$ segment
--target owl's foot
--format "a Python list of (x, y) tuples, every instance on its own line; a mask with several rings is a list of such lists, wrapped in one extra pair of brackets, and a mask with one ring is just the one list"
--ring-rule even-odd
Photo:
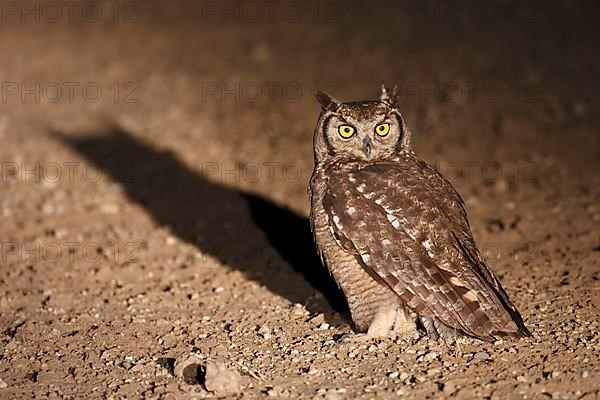
[(366, 333), (348, 333), (341, 336), (335, 343), (338, 344), (345, 344), (349, 343), (360, 344), (366, 343), (375, 339), (383, 339), (390, 338), (395, 339), (400, 338), (407, 341), (418, 340), (421, 336), (417, 329), (416, 320), (416, 316), (411, 313), (410, 310), (399, 303), (392, 303), (380, 308), (370, 322)]
[(393, 328), (392, 328), (396, 336), (400, 337), (401, 339), (409, 341), (419, 339), (421, 336), (417, 330), (416, 319), (409, 310), (402, 306), (399, 306), (396, 311), (396, 315), (394, 321)]
[(463, 336), (460, 332), (444, 324), (435, 318), (421, 318), (421, 321), (428, 337), (437, 340), (441, 339), (446, 342), (457, 341), (455, 340)]
[(418, 339), (420, 336), (416, 326), (415, 318), (407, 308), (400, 304), (393, 304), (380, 309), (376, 314), (369, 326), (366, 334), (363, 334), (366, 340), (374, 338), (395, 338), (399, 337), (406, 340)]

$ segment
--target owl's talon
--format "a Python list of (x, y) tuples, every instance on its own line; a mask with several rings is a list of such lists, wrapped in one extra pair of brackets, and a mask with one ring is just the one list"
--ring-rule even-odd
[(417, 329), (410, 329), (412, 330), (399, 331), (401, 332), (396, 331), (396, 336), (395, 336), (397, 340), (405, 341), (411, 343), (413, 343), (419, 340), (422, 336)]

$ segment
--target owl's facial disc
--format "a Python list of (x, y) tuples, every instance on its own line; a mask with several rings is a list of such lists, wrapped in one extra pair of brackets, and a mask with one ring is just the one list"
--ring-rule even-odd
[(343, 103), (326, 119), (324, 132), (330, 152), (336, 154), (343, 153), (357, 159), (371, 160), (385, 157), (394, 153), (402, 135), (402, 127), (395, 110), (390, 108), (387, 104), (376, 101), (369, 101), (365, 102)]

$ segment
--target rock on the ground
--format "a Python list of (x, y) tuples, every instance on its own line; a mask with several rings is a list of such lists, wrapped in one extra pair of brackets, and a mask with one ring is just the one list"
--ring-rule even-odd
[(200, 383), (199, 377), (202, 366), (203, 360), (197, 356), (192, 354), (177, 359), (174, 366), (174, 375), (189, 384), (196, 384)]
[(206, 365), (205, 382), (204, 384), (206, 389), (218, 396), (231, 396), (240, 393), (241, 389), (241, 378), (237, 371), (228, 369), (226, 365), (220, 362), (214, 361), (209, 361)]

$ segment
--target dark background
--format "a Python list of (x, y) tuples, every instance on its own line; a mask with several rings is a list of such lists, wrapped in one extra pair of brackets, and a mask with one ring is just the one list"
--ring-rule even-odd
[[(191, 352), (222, 361), (242, 375), (246, 397), (262, 397), (271, 390), (277, 396), (342, 398), (412, 396), (505, 397), (512, 393), (531, 396), (544, 392), (551, 398), (597, 396), (598, 360), (597, 282), (600, 241), (598, 98), (598, 2), (589, 1), (325, 1), (214, 1), (97, 1), (93, 2), (4, 1), (0, 10), (0, 136), (1, 178), (0, 359), (0, 398), (63, 396), (209, 396), (201, 385), (189, 385), (170, 375), (162, 360), (181, 360)], [(464, 198), (478, 245), (520, 309), (534, 338), (497, 345), (384, 342), (351, 349), (346, 345), (331, 348), (330, 340), (351, 331), (344, 301), (316, 255), (307, 221), (309, 206), (306, 190), (312, 167), (312, 134), (320, 109), (313, 96), (319, 88), (345, 101), (377, 98), (381, 82), (401, 86), (401, 104), (417, 153), (447, 176)]]

